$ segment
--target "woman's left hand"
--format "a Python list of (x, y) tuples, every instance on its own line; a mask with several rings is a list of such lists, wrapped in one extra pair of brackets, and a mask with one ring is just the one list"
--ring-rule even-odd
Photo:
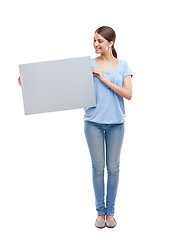
[(104, 78), (103, 71), (102, 70), (95, 68), (92, 66), (93, 72), (94, 75), (98, 77), (102, 82)]

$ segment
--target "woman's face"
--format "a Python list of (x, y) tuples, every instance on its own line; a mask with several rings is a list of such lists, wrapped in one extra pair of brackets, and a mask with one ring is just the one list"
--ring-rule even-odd
[(111, 43), (109, 42), (99, 34), (97, 32), (96, 34), (95, 32), (94, 37), (93, 45), (95, 49), (95, 52), (99, 54), (104, 53), (109, 50), (109, 46), (111, 46)]

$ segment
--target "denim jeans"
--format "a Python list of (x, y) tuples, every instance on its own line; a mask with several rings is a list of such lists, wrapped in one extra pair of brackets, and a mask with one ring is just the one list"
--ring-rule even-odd
[[(119, 179), (119, 173), (120, 155), (124, 134), (124, 123), (116, 124), (101, 124), (89, 121), (84, 121), (84, 129), (85, 135), (89, 150), (91, 158), (92, 166), (92, 178), (95, 196), (95, 204), (98, 215), (114, 216), (114, 208), (118, 185)], [(105, 189), (104, 180), (105, 158), (105, 144), (106, 146), (106, 156), (107, 178), (107, 186), (106, 203), (105, 207)]]

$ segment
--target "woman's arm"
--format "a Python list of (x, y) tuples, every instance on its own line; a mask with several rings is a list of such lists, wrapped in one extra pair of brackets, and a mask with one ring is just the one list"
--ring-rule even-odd
[(129, 75), (125, 77), (124, 80), (124, 86), (123, 88), (113, 83), (104, 77), (102, 78), (102, 82), (103, 82), (108, 86), (114, 91), (121, 96), (129, 100), (132, 98), (132, 89), (131, 76)]

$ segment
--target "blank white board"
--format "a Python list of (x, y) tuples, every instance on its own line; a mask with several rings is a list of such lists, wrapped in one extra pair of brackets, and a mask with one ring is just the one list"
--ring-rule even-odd
[(85, 57), (81, 57), (64, 59), (49, 61), (32, 63), (24, 64), (19, 64), (19, 70), (20, 74), (22, 91), (24, 108), (25, 115), (57, 111), (73, 109), (81, 108), (94, 107), (96, 106), (96, 101), (92, 69), (91, 60), (90, 55)]

